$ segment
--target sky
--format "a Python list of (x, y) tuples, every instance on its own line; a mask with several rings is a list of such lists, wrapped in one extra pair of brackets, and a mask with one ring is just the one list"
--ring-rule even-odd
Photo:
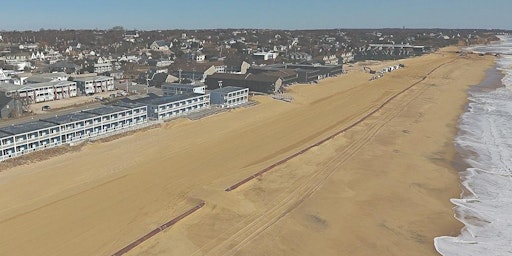
[(512, 0), (80, 0), (0, 0), (0, 31), (54, 29), (108, 29), (118, 25), (126, 29), (152, 30), (177, 29), (251, 28), (270, 29), (321, 29), (344, 28), (443, 28), (512, 29)]

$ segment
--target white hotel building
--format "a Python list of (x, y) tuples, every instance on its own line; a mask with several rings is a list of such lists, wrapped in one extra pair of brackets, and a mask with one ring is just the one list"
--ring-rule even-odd
[(148, 116), (153, 119), (162, 120), (184, 115), (210, 107), (210, 94), (179, 94), (177, 95), (173, 95), (161, 97), (152, 97), (144, 98), (136, 100), (136, 102), (147, 105), (148, 107)]
[(123, 106), (105, 106), (97, 108), (44, 119), (37, 121), (2, 127), (0, 127), (0, 161), (25, 154), (26, 153), (51, 147), (79, 142), (91, 138), (103, 135), (109, 135), (142, 125), (147, 123), (147, 106), (136, 104), (126, 104)]
[(5, 91), (7, 96), (15, 98), (23, 99), (30, 103), (35, 103), (56, 100), (73, 97), (77, 96), (77, 83), (70, 81), (54, 81), (56, 82), (36, 83), (32, 84), (28, 84), (21, 86), (17, 86), (9, 84), (4, 84), (0, 87)]
[(77, 83), (78, 88), (85, 94), (91, 94), (103, 92), (111, 91), (115, 90), (114, 83), (114, 78), (105, 76), (96, 76), (92, 77), (84, 77), (76, 78), (72, 79)]
[(232, 107), (243, 104), (248, 102), (249, 90), (248, 88), (230, 86), (220, 88), (210, 91), (211, 104), (222, 107)]
[(8, 158), (22, 155), (26, 153), (45, 148), (60, 145), (60, 137), (59, 128), (53, 124), (42, 121), (33, 121), (31, 122), (13, 125), (0, 128), (1, 139), (0, 142), (0, 159), (3, 160)]

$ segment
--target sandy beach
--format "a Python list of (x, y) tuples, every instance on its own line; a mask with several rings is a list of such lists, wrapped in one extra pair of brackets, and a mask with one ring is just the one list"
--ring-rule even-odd
[[(290, 103), (259, 95), (252, 99), (260, 103), (250, 107), (236, 109), (198, 120), (177, 119), (159, 127), (107, 142), (86, 144), (79, 152), (72, 152), (36, 163), (0, 171), (0, 255), (110, 255), (157, 227), (203, 201), (207, 205), (170, 228), (146, 241), (125, 255), (438, 255), (434, 249), (433, 238), (442, 235), (456, 235), (462, 226), (454, 219), (450, 198), (458, 197), (460, 192), (453, 139), (457, 131), (457, 120), (467, 101), (466, 90), (485, 78), (485, 71), (493, 65), (493, 57), (475, 55), (459, 56), (452, 47), (439, 52), (415, 58), (378, 64), (383, 66), (403, 63), (405, 68), (394, 71), (377, 80), (367, 81), (372, 75), (356, 69), (340, 77), (326, 79), (315, 85), (297, 85), (288, 89), (294, 101)], [(233, 191), (226, 192), (225, 188), (344, 129), (343, 133), (295, 157)]]

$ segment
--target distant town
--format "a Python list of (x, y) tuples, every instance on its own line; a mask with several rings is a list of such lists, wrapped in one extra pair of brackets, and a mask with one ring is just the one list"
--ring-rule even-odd
[[(343, 65), (366, 60), (393, 60), (422, 55), (449, 45), (467, 45), (487, 43), (497, 39), (496, 35), (507, 31), (481, 30), (406, 29), (354, 30), (310, 30), (300, 31), (241, 29), (203, 30), (175, 30), (155, 31), (127, 30), (122, 27), (114, 27), (108, 30), (62, 30), (12, 31), (0, 32), (0, 118), (22, 121), (0, 124), (0, 161), (36, 150), (75, 142), (145, 126), (152, 121), (157, 122), (214, 107), (220, 109), (248, 104), (250, 93), (269, 94), (278, 99), (292, 101), (291, 97), (286, 96), (286, 87), (295, 84), (313, 84), (324, 78), (344, 74)], [(65, 113), (53, 113), (54, 109), (49, 103), (75, 98), (93, 99), (108, 104), (100, 105), (86, 105), (86, 109), (72, 109)], [(52, 113), (52, 116), (42, 115), (33, 121), (35, 112)], [(32, 116), (30, 122), (19, 118)], [(77, 106), (77, 102), (71, 101), (70, 106)]]

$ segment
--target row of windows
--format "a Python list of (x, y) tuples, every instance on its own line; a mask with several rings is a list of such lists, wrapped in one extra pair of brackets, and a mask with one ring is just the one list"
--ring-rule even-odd
[[(60, 131), (66, 131), (74, 129), (78, 129), (83, 126), (85, 127), (90, 125), (94, 125), (100, 123), (101, 117), (98, 117), (93, 120), (89, 120), (82, 122), (71, 124), (67, 124), (60, 128), (51, 128), (44, 130), (37, 131), (21, 135), (16, 135), (15, 137), (11, 137), (5, 138), (1, 140), (1, 145), (9, 145), (13, 143), (15, 138), (16, 142), (21, 142), (27, 140), (33, 140), (39, 138), (48, 136), (50, 134), (54, 134)], [(128, 120), (111, 120), (112, 122), (104, 125), (110, 125), (115, 124), (115, 122), (122, 124), (126, 122), (130, 122), (129, 118)], [(146, 116), (139, 116), (134, 118), (135, 121), (144, 120)], [(125, 117), (124, 115), (119, 115), (119, 119)], [(134, 114), (136, 114), (137, 110), (134, 110)], [(104, 119), (104, 121), (108, 121), (108, 119)], [(127, 114), (128, 117), (132, 114)], [(144, 111), (140, 111), (141, 113)]]
[(194, 99), (188, 100), (174, 103), (170, 104), (160, 107), (159, 108), (160, 111), (187, 105), (195, 103), (204, 102), (208, 99), (204, 98), (200, 98), (202, 99), (196, 98)]
[(236, 96), (244, 94), (247, 94), (248, 93), (248, 89), (244, 90), (228, 93), (228, 95), (226, 96), (231, 97)]
[(207, 107), (208, 106), (205, 102), (204, 104), (195, 105), (180, 109), (171, 111), (164, 113), (159, 114), (158, 117), (160, 119), (167, 118), (171, 117), (185, 114), (192, 111)]
[(235, 104), (240, 104), (246, 102), (247, 102), (247, 97), (238, 97), (240, 98), (231, 99), (226, 102), (228, 105)]

